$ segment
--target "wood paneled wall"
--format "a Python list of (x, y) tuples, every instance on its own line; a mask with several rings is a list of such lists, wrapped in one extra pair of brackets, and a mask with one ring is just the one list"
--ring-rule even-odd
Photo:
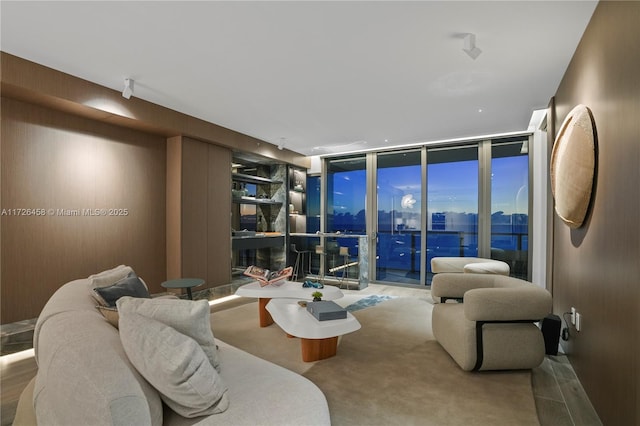
[(0, 51), (1, 85), (3, 96), (13, 98), (105, 122), (146, 132), (161, 134), (167, 137), (182, 135), (235, 150), (250, 152), (264, 157), (297, 165), (306, 168), (310, 167), (310, 158), (286, 149), (280, 151), (277, 146), (241, 133), (223, 127), (146, 101), (134, 96), (130, 99), (124, 99), (120, 92), (26, 60)]
[[(152, 292), (162, 291), (159, 284), (166, 278), (165, 199), (166, 151), (164, 138), (88, 119), (11, 99), (2, 98), (1, 163), (1, 197), (3, 213), (0, 225), (2, 283), (1, 322), (6, 323), (36, 317), (55, 290), (67, 281), (83, 277), (120, 264), (130, 264), (149, 285)], [(43, 209), (40, 216), (27, 216), (12, 209)], [(106, 215), (90, 216), (83, 209), (107, 209)]]
[(167, 201), (167, 227), (169, 234), (168, 247), (167, 274), (169, 278), (188, 277), (196, 277), (205, 279), (206, 285), (197, 289), (214, 287), (230, 283), (231, 279), (231, 170), (232, 153), (229, 149), (185, 137), (177, 136), (167, 140)]
[(554, 242), (553, 281), (554, 312), (560, 315), (574, 306), (582, 316), (582, 330), (578, 333), (572, 327), (570, 340), (563, 345), (580, 380), (604, 425), (640, 425), (640, 135), (640, 51), (636, 43), (640, 38), (640, 2), (605, 1), (598, 5), (555, 96), (555, 130), (559, 128), (567, 113), (577, 104), (584, 104), (592, 110), (597, 130), (597, 177), (592, 202), (585, 225), (572, 231), (555, 216), (554, 223)]

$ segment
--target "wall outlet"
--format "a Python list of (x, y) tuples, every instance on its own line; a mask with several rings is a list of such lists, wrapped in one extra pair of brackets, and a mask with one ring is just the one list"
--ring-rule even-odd
[(571, 319), (571, 324), (574, 325), (576, 324), (576, 309), (573, 307), (571, 307), (571, 314), (570, 321)]
[(576, 331), (578, 331), (578, 333), (581, 329), (581, 314), (576, 312), (575, 317), (575, 323)]

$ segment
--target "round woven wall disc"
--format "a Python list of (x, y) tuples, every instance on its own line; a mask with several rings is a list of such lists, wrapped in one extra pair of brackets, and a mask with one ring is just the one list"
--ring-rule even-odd
[(576, 105), (565, 118), (552, 149), (550, 171), (551, 187), (555, 202), (555, 210), (559, 217), (571, 228), (579, 228), (585, 219), (591, 196), (594, 181), (595, 157), (594, 126), (590, 110), (585, 105)]

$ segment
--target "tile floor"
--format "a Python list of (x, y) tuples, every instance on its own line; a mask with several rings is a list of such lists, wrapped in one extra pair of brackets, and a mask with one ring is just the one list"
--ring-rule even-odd
[(538, 416), (541, 426), (597, 426), (603, 424), (600, 420), (588, 397), (574, 371), (566, 355), (559, 354), (558, 356), (547, 355), (540, 367), (532, 370), (532, 385)]

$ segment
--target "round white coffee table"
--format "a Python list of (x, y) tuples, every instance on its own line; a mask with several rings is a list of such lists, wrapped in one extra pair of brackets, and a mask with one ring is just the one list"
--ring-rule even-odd
[(296, 300), (284, 299), (273, 299), (266, 305), (266, 309), (271, 315), (276, 324), (282, 328), (288, 336), (301, 338), (302, 358), (304, 362), (316, 361), (334, 356), (337, 351), (338, 336), (353, 332), (361, 328), (360, 322), (348, 311), (346, 319), (319, 321), (308, 312), (306, 308), (299, 305)]
[(313, 299), (312, 293), (319, 290), (323, 295), (322, 300), (334, 300), (345, 296), (338, 287), (328, 285), (321, 289), (302, 287), (302, 283), (297, 282), (287, 281), (278, 286), (272, 284), (262, 287), (257, 281), (241, 286), (236, 290), (235, 295), (239, 296), (257, 298), (259, 299), (259, 319), (261, 327), (265, 327), (270, 325), (274, 322), (270, 314), (265, 308), (271, 299), (282, 298), (288, 299), (309, 300)]

